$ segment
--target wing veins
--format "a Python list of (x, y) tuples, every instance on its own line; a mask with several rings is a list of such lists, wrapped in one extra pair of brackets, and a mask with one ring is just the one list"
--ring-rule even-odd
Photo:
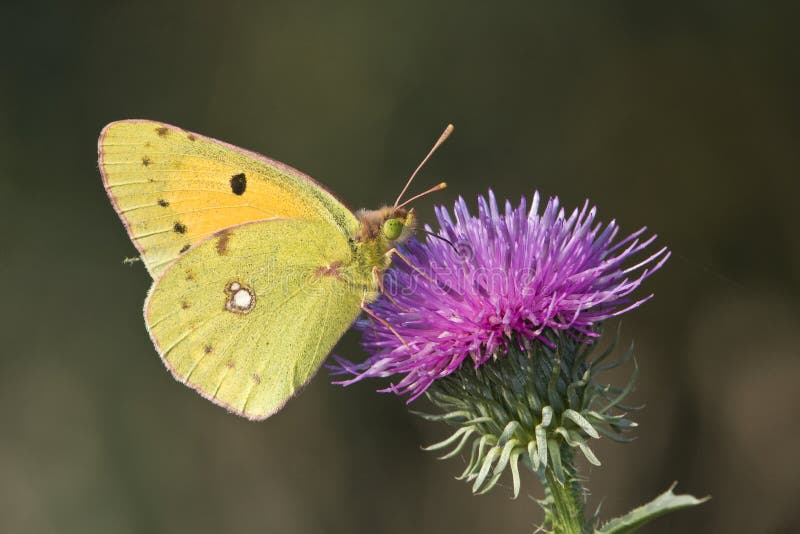
[[(300, 293), (308, 284), (306, 283), (299, 286), (297, 290), (290, 295), (275, 307), (276, 310), (281, 307)], [(250, 384), (244, 406), (246, 406), (241, 410), (244, 412), (248, 403), (251, 399), (252, 393), (255, 389), (255, 384), (254, 382)], [(266, 329), (261, 329), (256, 340), (255, 345), (258, 346)], [(266, 361), (258, 369), (258, 374), (261, 375), (266, 367)]]

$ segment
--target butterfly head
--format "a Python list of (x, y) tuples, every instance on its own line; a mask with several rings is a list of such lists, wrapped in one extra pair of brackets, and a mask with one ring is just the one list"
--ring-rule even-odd
[(416, 219), (413, 208), (408, 210), (401, 208), (395, 208), (389, 217), (384, 220), (381, 231), (387, 239), (394, 242), (398, 241), (403, 242), (407, 240), (413, 232), (415, 228)]
[(453, 125), (449, 124), (427, 155), (412, 174), (392, 206), (385, 206), (377, 210), (360, 210), (355, 214), (360, 224), (360, 230), (357, 239), (362, 242), (371, 241), (380, 241), (387, 242), (392, 245), (404, 243), (410, 238), (416, 227), (416, 218), (413, 208), (404, 208), (410, 203), (430, 193), (446, 188), (446, 183), (442, 182), (433, 187), (406, 200), (401, 203), (402, 198), (416, 175), (425, 163), (442, 143), (446, 140), (453, 130)]
[(413, 209), (399, 208), (385, 206), (376, 210), (360, 210), (356, 214), (361, 226), (359, 237), (360, 241), (383, 239), (394, 244), (402, 243), (408, 240), (416, 228), (416, 216)]

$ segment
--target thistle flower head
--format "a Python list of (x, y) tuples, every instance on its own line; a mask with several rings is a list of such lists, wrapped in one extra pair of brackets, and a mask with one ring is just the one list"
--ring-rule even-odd
[(535, 192), (530, 210), (524, 197), (516, 208), (507, 200), (502, 212), (490, 190), (487, 198), (478, 197), (478, 216), (471, 215), (464, 199), (457, 200), (452, 216), (443, 206), (436, 209), (440, 231), (423, 242), (412, 239), (402, 251), (407, 261), (397, 261), (384, 278), (385, 294), (370, 308), (382, 321), (362, 320), (356, 326), (364, 332), (364, 346), (373, 355), (361, 365), (338, 359), (338, 372), (353, 375), (343, 385), (369, 377), (402, 376), (385, 390), (409, 396), (409, 402), (425, 392), (434, 381), (454, 373), (467, 358), (477, 368), (491, 358), (502, 358), (512, 348), (526, 349), (534, 341), (552, 347), (548, 333), (560, 331), (587, 344), (599, 335), (596, 325), (638, 306), (651, 297), (633, 298), (630, 294), (670, 256), (665, 247), (639, 261), (634, 261), (657, 237), (643, 238), (645, 227), (619, 240), (616, 221), (606, 224), (596, 221), (596, 209), (587, 203), (568, 214), (553, 197), (540, 210), (540, 196)]
[(598, 382), (599, 374), (633, 359), (633, 345), (619, 360), (603, 363), (614, 350), (616, 340), (600, 355), (593, 342), (601, 335), (604, 321), (633, 309), (651, 297), (632, 297), (644, 279), (661, 267), (671, 254), (664, 247), (652, 254), (643, 253), (656, 237), (643, 238), (645, 227), (618, 240), (618, 224), (596, 222), (596, 209), (587, 203), (567, 214), (554, 197), (540, 210), (538, 193), (534, 195), (530, 211), (524, 198), (516, 208), (507, 201), (501, 213), (492, 192), (478, 199), (478, 216), (471, 215), (463, 199), (457, 201), (453, 216), (441, 206), (436, 211), (440, 229), (424, 242), (411, 240), (385, 278), (383, 296), (371, 306), (371, 318), (358, 323), (371, 358), (359, 365), (338, 358), (337, 373), (353, 375), (344, 385), (366, 378), (401, 376), (385, 390), (408, 396), (410, 401), (424, 393), (440, 413), (417, 413), (428, 420), (443, 422), (456, 429), (451, 435), (425, 449), (444, 452), (443, 459), (468, 451), (470, 460), (459, 478), (471, 483), (473, 493), (484, 493), (495, 487), (504, 472), (510, 471), (515, 498), (521, 489), (520, 462), (532, 469), (545, 487), (545, 525), (555, 532), (622, 532), (666, 512), (704, 502), (690, 496), (676, 496), (669, 491), (648, 504), (600, 527), (598, 516), (584, 518), (582, 484), (573, 458), (579, 453), (595, 466), (601, 463), (588, 444), (602, 435), (618, 441), (630, 441), (624, 434), (637, 426), (626, 414), (639, 408), (622, 404), (635, 385), (638, 369), (634, 360), (630, 381), (622, 388)]

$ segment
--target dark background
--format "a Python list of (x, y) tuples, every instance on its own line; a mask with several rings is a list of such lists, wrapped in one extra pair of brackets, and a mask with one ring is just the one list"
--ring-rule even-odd
[[(455, 134), (422, 174), (415, 191), (446, 178), (451, 188), (416, 204), (422, 219), (431, 223), (433, 202), (450, 205), (459, 193), (471, 201), (491, 187), (501, 196), (516, 199), (537, 189), (573, 207), (588, 197), (629, 232), (646, 223), (675, 255), (641, 290), (658, 296), (625, 319), (623, 340), (635, 338), (642, 377), (634, 399), (645, 403), (638, 440), (625, 446), (604, 440), (593, 445), (604, 466), (588, 471), (591, 509), (602, 502), (604, 518), (641, 504), (678, 479), (678, 489), (714, 499), (701, 507), (657, 520), (647, 532), (787, 532), (800, 525), (798, 449), (800, 241), (797, 222), (800, 49), (797, 37), (798, 10), (775, 2), (487, 2), (484, 7), (415, 1), (378, 4), (369, 1), (335, 6), (326, 2), (212, 3), (3, 5), (0, 30), (0, 279), (4, 281), (0, 373), (0, 531), (9, 533), (272, 532), (286, 533), (531, 532), (541, 520), (539, 484), (527, 474), (520, 499), (511, 501), (510, 482), (479, 498), (453, 477), (463, 470), (463, 459), (439, 461), (418, 447), (444, 436), (447, 429), (411, 416), (400, 398), (374, 393), (377, 381), (342, 390), (321, 373), (303, 394), (266, 423), (252, 423), (227, 414), (169, 377), (145, 333), (140, 309), (150, 281), (142, 265), (124, 266), (121, 259), (136, 254), (102, 189), (96, 162), (96, 137), (104, 123), (123, 118), (154, 118), (267, 154), (315, 176), (354, 207), (374, 207), (391, 200), (447, 121), (457, 125)], [(364, 355), (351, 332), (336, 351), (359, 361)]]

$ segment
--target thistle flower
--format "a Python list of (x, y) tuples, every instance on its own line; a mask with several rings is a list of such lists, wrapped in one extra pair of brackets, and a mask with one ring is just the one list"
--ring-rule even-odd
[(629, 441), (622, 434), (637, 425), (625, 415), (634, 408), (621, 404), (635, 383), (638, 367), (623, 389), (596, 382), (599, 373), (632, 359), (632, 346), (620, 360), (603, 364), (617, 342), (598, 356), (593, 356), (594, 342), (601, 334), (604, 321), (637, 307), (653, 296), (633, 297), (632, 293), (671, 255), (664, 247), (647, 256), (644, 252), (656, 237), (643, 238), (645, 227), (617, 241), (618, 225), (613, 221), (606, 225), (596, 221), (596, 209), (587, 203), (567, 215), (554, 197), (539, 212), (539, 193), (534, 194), (530, 211), (524, 198), (516, 208), (507, 201), (501, 214), (492, 191), (478, 199), (478, 216), (471, 216), (463, 198), (456, 203), (453, 217), (441, 206), (436, 211), (440, 229), (424, 242), (412, 240), (384, 280), (384, 295), (371, 306), (372, 319), (359, 322), (370, 357), (360, 365), (338, 358), (335, 373), (352, 375), (339, 383), (347, 385), (365, 378), (400, 376), (384, 390), (407, 396), (409, 403), (424, 393), (442, 413), (419, 415), (457, 428), (450, 436), (426, 450), (448, 450), (442, 458), (454, 457), (472, 442), (467, 466), (459, 478), (472, 483), (472, 492), (483, 493), (495, 486), (507, 467), (511, 473), (515, 498), (520, 490), (519, 462), (530, 467), (545, 488), (545, 525), (557, 533), (628, 533), (662, 513), (703, 502), (689, 495), (675, 495), (669, 490), (645, 506), (601, 526), (597, 517), (586, 519), (583, 512), (585, 490), (575, 468), (574, 455), (579, 451), (592, 464), (601, 465), (587, 442), (603, 435), (619, 441)]
[(476, 368), (492, 358), (502, 358), (513, 344), (523, 350), (536, 340), (554, 348), (546, 333), (559, 330), (588, 344), (599, 335), (595, 325), (637, 307), (653, 295), (635, 299), (629, 295), (651, 274), (661, 267), (670, 254), (664, 247), (634, 265), (628, 265), (633, 257), (648, 247), (657, 236), (641, 240), (645, 227), (615, 242), (619, 228), (614, 220), (605, 226), (596, 220), (596, 209), (587, 203), (567, 216), (557, 197), (549, 200), (540, 214), (540, 194), (535, 193), (530, 211), (524, 197), (515, 209), (507, 200), (503, 214), (499, 210), (493, 192), (478, 199), (478, 217), (471, 215), (462, 197), (454, 207), (455, 222), (444, 206), (436, 209), (440, 229), (436, 237), (428, 237), (427, 242), (411, 241), (404, 250), (409, 262), (398, 261), (385, 277), (385, 296), (370, 307), (383, 321), (360, 321), (357, 326), (364, 332), (364, 346), (373, 355), (361, 365), (338, 359), (341, 372), (353, 374), (353, 378), (340, 383), (348, 384), (368, 377), (404, 376), (385, 390), (409, 395), (409, 402), (423, 394), (434, 381), (454, 373), (468, 357)]

